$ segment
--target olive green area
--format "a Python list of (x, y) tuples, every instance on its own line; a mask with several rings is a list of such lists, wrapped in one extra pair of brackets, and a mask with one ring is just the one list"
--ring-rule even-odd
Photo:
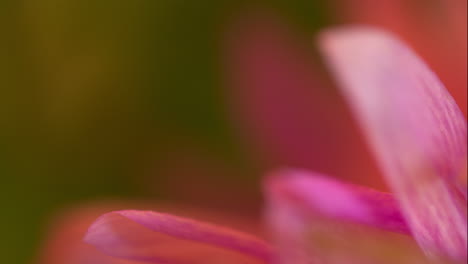
[[(1, 179), (0, 192), (0, 251), (3, 263), (31, 263), (43, 236), (43, 228), (55, 211), (84, 202), (112, 197), (121, 199), (138, 198), (169, 198), (164, 188), (165, 175), (155, 175), (154, 188), (145, 188), (141, 175), (146, 174), (149, 164), (162, 165), (164, 154), (174, 148), (182, 148), (187, 142), (222, 160), (240, 176), (229, 181), (239, 181), (248, 186), (256, 186), (256, 167), (234, 128), (228, 114), (220, 77), (219, 38), (228, 20), (251, 5), (253, 1), (195, 1), (149, 0), (122, 1), (110, 0), (95, 1), (87, 0), (0, 0), (0, 175)], [(327, 22), (327, 10), (323, 1), (299, 0), (276, 0), (257, 3), (277, 10), (306, 31), (314, 32)]]

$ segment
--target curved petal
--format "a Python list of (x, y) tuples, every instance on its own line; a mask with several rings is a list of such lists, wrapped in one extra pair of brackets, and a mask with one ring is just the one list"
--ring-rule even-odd
[(185, 217), (191, 217), (210, 222), (220, 222), (232, 228), (253, 234), (260, 237), (264, 237), (264, 230), (259, 224), (257, 218), (244, 215), (234, 214), (219, 209), (214, 211), (207, 208), (197, 208), (171, 203), (148, 201), (141, 200), (137, 201), (108, 201), (102, 201), (72, 206), (72, 208), (55, 214), (44, 231), (44, 236), (40, 244), (41, 246), (33, 262), (37, 264), (118, 264), (142, 263), (139, 261), (134, 261), (115, 258), (104, 254), (95, 247), (84, 242), (83, 237), (91, 224), (101, 215), (108, 212), (125, 208), (153, 208), (174, 214), (181, 215)]
[(129, 206), (127, 202), (120, 201), (118, 202), (103, 202), (73, 207), (73, 210), (68, 210), (59, 213), (53, 217), (49, 225), (44, 232), (45, 234), (37, 256), (32, 263), (39, 264), (133, 264), (142, 263), (135, 261), (119, 259), (104, 254), (94, 247), (83, 242), (82, 238), (90, 224), (99, 216), (106, 212), (120, 208)]
[(467, 68), (467, 1), (453, 0), (410, 1), (406, 0), (331, 0), (335, 3), (331, 7), (337, 7), (331, 12), (336, 12), (336, 18), (345, 23), (359, 23), (373, 25), (394, 32), (412, 46), (424, 59), (437, 74), (449, 90), (466, 116), (467, 102), (467, 80), (466, 76)]
[(144, 261), (155, 263), (182, 264), (221, 263), (243, 263), (254, 264), (267, 263), (271, 253), (269, 245), (256, 237), (228, 229), (167, 214), (145, 211), (128, 210), (111, 212), (102, 216), (92, 224), (85, 238), (86, 242), (95, 246), (107, 254), (120, 258)]
[(308, 172), (304, 170), (292, 169), (287, 169), (274, 173), (266, 182), (267, 193), (271, 193), (270, 197), (280, 196), (283, 198), (294, 199), (296, 204), (301, 204), (307, 210), (317, 211), (326, 216), (342, 221), (348, 221), (367, 225), (379, 228), (385, 230), (409, 235), (410, 231), (398, 207), (397, 201), (390, 194), (359, 186), (343, 183), (337, 180), (317, 174)]
[(466, 208), (466, 198), (459, 191), (458, 177), (466, 159), (466, 121), (454, 101), (437, 78), (417, 56), (403, 44), (388, 34), (378, 30), (364, 27), (352, 27), (328, 31), (321, 36), (321, 46), (329, 63), (341, 82), (343, 91), (362, 126), (390, 185), (401, 203), (402, 209), (413, 234), (421, 246), (431, 255), (446, 254), (456, 259), (466, 259), (467, 237)]
[(390, 195), (372, 190), (345, 184), (319, 175), (298, 170), (285, 170), (275, 174), (266, 181), (265, 190), (268, 203), (267, 218), (278, 244), (279, 258), (280, 263), (290, 263), (301, 264), (316, 263), (339, 264), (343, 263), (352, 264), (429, 263), (410, 236), (402, 235), (392, 231), (404, 232), (408, 231), (403, 220)]

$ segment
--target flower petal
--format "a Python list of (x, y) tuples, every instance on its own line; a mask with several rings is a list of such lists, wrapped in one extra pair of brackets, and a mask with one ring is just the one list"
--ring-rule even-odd
[(85, 244), (82, 240), (83, 235), (91, 223), (100, 215), (111, 210), (114, 210), (122, 206), (126, 207), (129, 205), (125, 202), (117, 201), (111, 202), (102, 202), (90, 205), (88, 204), (74, 207), (73, 210), (66, 210), (55, 215), (45, 231), (46, 235), (41, 242), (38, 256), (34, 258), (32, 263), (39, 264), (133, 264), (142, 263), (134, 261), (118, 259), (104, 254), (91, 245)]
[(396, 33), (413, 47), (431, 67), (437, 74), (449, 90), (466, 116), (467, 104), (467, 80), (466, 76), (467, 68), (467, 1), (452, 1), (442, 0), (420, 1), (396, 0), (332, 0), (331, 7), (337, 9), (332, 11), (341, 22), (367, 24), (377, 26)]
[(389, 183), (401, 203), (402, 209), (414, 236), (422, 247), (431, 255), (445, 254), (457, 259), (466, 259), (467, 237), (466, 208), (466, 198), (460, 192), (458, 178), (466, 159), (466, 121), (455, 103), (439, 80), (415, 54), (403, 44), (388, 34), (375, 29), (360, 27), (353, 27), (334, 30), (324, 33), (321, 38), (321, 46), (333, 70), (340, 79), (343, 90), (364, 130)]
[(95, 246), (106, 254), (120, 258), (144, 261), (155, 263), (181, 263), (185, 264), (212, 263), (242, 263), (255, 264), (266, 263), (270, 257), (271, 250), (268, 244), (253, 236), (239, 232), (205, 223), (166, 214), (147, 211), (128, 210), (111, 212), (100, 217), (89, 229), (85, 238), (86, 242)]
[(139, 200), (125, 201), (108, 200), (77, 205), (72, 206), (68, 209), (54, 213), (44, 231), (44, 236), (40, 244), (38, 254), (34, 259), (33, 263), (40, 264), (118, 264), (142, 263), (139, 261), (133, 261), (115, 258), (104, 254), (95, 247), (85, 243), (82, 238), (91, 224), (101, 215), (107, 212), (118, 210), (125, 208), (157, 208), (162, 211), (191, 218), (195, 218), (209, 222), (219, 222), (224, 224), (229, 227), (261, 237), (265, 237), (263, 226), (259, 225), (257, 217), (248, 215), (243, 215), (238, 213), (234, 214), (220, 209), (214, 210), (207, 208), (196, 208), (170, 203)]
[(388, 231), (407, 231), (404, 222), (398, 212), (390, 195), (363, 188), (347, 185), (320, 175), (296, 170), (287, 170), (274, 174), (266, 183), (265, 190), (268, 203), (267, 218), (278, 243), (279, 255), (279, 263), (290, 263), (301, 264), (316, 263), (339, 264), (344, 263), (351, 264), (428, 263), (426, 258), (419, 249), (411, 237)]
[(343, 221), (353, 222), (372, 226), (385, 230), (409, 235), (410, 231), (398, 207), (397, 201), (390, 194), (359, 186), (343, 183), (337, 180), (314, 173), (303, 170), (293, 169), (286, 169), (275, 173), (269, 178), (266, 184), (268, 193), (273, 192), (273, 196), (281, 195), (282, 198), (294, 199), (296, 204), (300, 204), (307, 210), (319, 211), (323, 215)]
[(206, 208), (196, 208), (170, 203), (139, 200), (126, 201), (108, 200), (82, 204), (72, 206), (68, 209), (54, 213), (51, 218), (44, 231), (44, 236), (40, 244), (38, 254), (34, 259), (33, 263), (40, 264), (118, 264), (142, 263), (139, 261), (132, 261), (115, 258), (104, 254), (95, 247), (85, 243), (82, 238), (91, 224), (101, 215), (107, 212), (118, 210), (125, 208), (157, 208), (162, 211), (191, 218), (195, 218), (209, 222), (219, 222), (224, 224), (229, 227), (261, 237), (265, 237), (263, 226), (259, 225), (257, 217), (253, 216), (238, 214), (234, 214), (220, 209), (214, 210)]

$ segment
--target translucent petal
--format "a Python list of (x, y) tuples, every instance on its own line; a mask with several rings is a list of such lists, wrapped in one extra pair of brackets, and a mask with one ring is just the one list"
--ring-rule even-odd
[(375, 29), (363, 27), (348, 27), (325, 32), (321, 37), (321, 47), (333, 71), (340, 80), (342, 89), (363, 129), (389, 183), (401, 204), (403, 213), (417, 241), (431, 255), (445, 254), (460, 260), (466, 259), (467, 250), (466, 198), (460, 191), (459, 175), (466, 161), (466, 121), (456, 104), (447, 91), (437, 78), (419, 58), (405, 45), (387, 33)]
[(95, 246), (106, 254), (119, 258), (146, 261), (152, 263), (176, 264), (227, 263), (237, 263), (254, 264), (267, 263), (271, 253), (269, 245), (256, 237), (229, 229), (176, 216), (148, 211), (140, 211), (128, 210), (108, 213), (100, 217), (89, 229), (85, 238), (86, 242)]
[(386, 230), (403, 229), (404, 224), (389, 195), (380, 193), (375, 191), (340, 183), (334, 180), (315, 174), (299, 171), (288, 170), (277, 173), (266, 183), (266, 194), (268, 203), (267, 218), (278, 244), (279, 254), (279, 263), (313, 264), (351, 264), (430, 263), (411, 237)]

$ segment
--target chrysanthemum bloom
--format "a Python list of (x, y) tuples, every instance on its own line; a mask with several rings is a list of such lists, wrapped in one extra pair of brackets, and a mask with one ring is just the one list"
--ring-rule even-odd
[(386, 33), (373, 29), (356, 27), (332, 30), (320, 35), (320, 45), (328, 63), (340, 82), (343, 92), (363, 130), (393, 193), (388, 194), (340, 182), (325, 176), (296, 169), (280, 170), (267, 177), (264, 184), (267, 204), (266, 222), (271, 231), (271, 240), (267, 241), (254, 236), (218, 226), (162, 213), (129, 210), (112, 212), (101, 216), (89, 229), (84, 240), (106, 254), (117, 258), (154, 263), (298, 263), (464, 263), (467, 258), (467, 232), (466, 185), (460, 180), (466, 178), (466, 120), (444, 87), (426, 65), (403, 44)]

